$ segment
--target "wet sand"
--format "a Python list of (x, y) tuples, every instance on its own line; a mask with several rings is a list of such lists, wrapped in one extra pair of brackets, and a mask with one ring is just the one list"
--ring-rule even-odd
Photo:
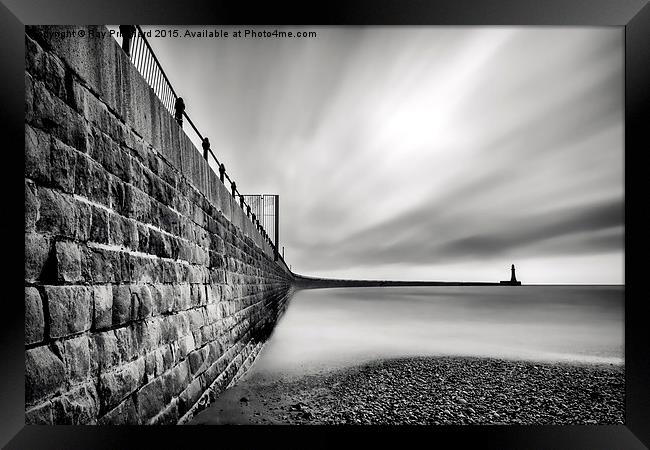
[(438, 357), (419, 357), (382, 360), (349, 368), (295, 377), (276, 377), (258, 373), (224, 392), (216, 401), (194, 417), (190, 424), (395, 424), (624, 424), (624, 367), (615, 365), (582, 365), (562, 363), (555, 364), (482, 358)]

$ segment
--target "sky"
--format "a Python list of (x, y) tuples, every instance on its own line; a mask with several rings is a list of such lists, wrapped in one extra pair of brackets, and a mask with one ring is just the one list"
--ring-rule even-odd
[[(282, 31), (316, 31), (316, 38), (148, 38), (176, 92), (184, 98), (189, 116), (206, 137), (242, 193), (280, 194), (280, 244), (293, 271), (302, 275), (342, 278), (465, 281), (496, 281), (510, 278), (510, 264), (516, 264), (518, 277), (524, 284), (624, 284), (624, 188), (623, 29), (619, 27), (278, 27)], [(247, 27), (205, 26), (191, 30), (243, 30)], [(178, 29), (182, 35), (188, 26), (142, 27), (146, 29)]]

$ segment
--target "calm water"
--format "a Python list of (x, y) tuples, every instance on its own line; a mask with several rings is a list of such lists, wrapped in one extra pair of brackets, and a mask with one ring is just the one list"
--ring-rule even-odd
[(523, 286), (518, 287), (402, 287), (321, 289), (298, 291), (255, 364), (246, 377), (264, 374), (298, 375), (331, 368), (357, 364), (379, 358), (424, 355), (446, 355), (483, 356), (544, 361), (571, 361), (583, 363), (605, 363), (622, 364), (624, 356), (624, 286)]

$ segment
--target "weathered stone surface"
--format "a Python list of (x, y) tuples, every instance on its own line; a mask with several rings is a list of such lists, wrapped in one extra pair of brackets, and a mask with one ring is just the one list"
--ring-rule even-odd
[(190, 285), (186, 283), (182, 283), (184, 284), (178, 285), (178, 290), (175, 296), (175, 302), (174, 310), (178, 311), (182, 311), (188, 309), (191, 303), (190, 300)]
[(130, 285), (124, 284), (114, 285), (112, 290), (113, 294), (113, 302), (112, 319), (114, 325), (118, 325), (123, 324), (133, 319), (134, 316), (133, 311), (133, 306)]
[(75, 193), (81, 196), (106, 206), (109, 206), (109, 177), (106, 171), (96, 162), (81, 153), (77, 153), (76, 158), (74, 178), (75, 186)]
[(187, 335), (182, 337), (178, 341), (178, 350), (180, 358), (186, 358), (188, 354), (193, 351), (196, 347), (194, 337), (191, 333)]
[(38, 80), (34, 80), (33, 87), (33, 124), (54, 136), (66, 144), (71, 146), (81, 151), (85, 151), (87, 146), (86, 137), (86, 126), (82, 117), (61, 99), (51, 93), (43, 82)]
[(141, 422), (146, 422), (160, 412), (166, 406), (166, 397), (168, 397), (166, 387), (164, 386), (162, 378), (156, 378), (156, 379), (142, 387), (136, 394), (136, 400), (138, 416)]
[(45, 324), (42, 300), (40, 295), (37, 289), (33, 287), (25, 287), (25, 344), (31, 344), (43, 341), (44, 337)]
[(179, 396), (178, 407), (178, 411), (181, 416), (187, 412), (199, 399), (205, 388), (200, 378), (195, 378), (188, 386)]
[(109, 244), (126, 247), (133, 250), (137, 250), (139, 245), (137, 227), (135, 222), (127, 218), (112, 213), (109, 217)]
[(55, 393), (64, 387), (66, 377), (64, 364), (61, 358), (53, 353), (51, 349), (47, 346), (41, 346), (30, 349), (25, 352), (25, 398), (27, 404), (33, 404), (47, 396)]
[(57, 277), (59, 281), (70, 283), (76, 283), (83, 281), (81, 265), (81, 253), (79, 245), (73, 242), (65, 241), (60, 241), (55, 243), (55, 249), (57, 269)]
[(54, 338), (68, 336), (77, 333), (89, 330), (92, 324), (92, 290), (86, 286), (44, 286), (49, 308), (49, 323), (50, 337)]
[(90, 239), (92, 242), (104, 244), (108, 243), (108, 220), (109, 214), (107, 210), (96, 206), (91, 206), (91, 212), (92, 218), (90, 232)]
[(25, 232), (31, 232), (35, 231), (35, 225), (38, 219), (40, 204), (37, 194), (37, 189), (35, 183), (25, 180)]
[(138, 357), (138, 352), (137, 343), (134, 339), (133, 334), (133, 327), (129, 326), (125, 326), (114, 330), (117, 341), (117, 345), (122, 362), (128, 362)]
[(50, 159), (51, 139), (45, 132), (27, 125), (25, 127), (25, 176), (35, 181), (46, 184), (49, 183), (51, 174)]
[(188, 357), (191, 373), (194, 377), (199, 375), (208, 368), (208, 364), (209, 362), (208, 357), (210, 350), (210, 346), (206, 345), (190, 353)]
[(129, 397), (113, 409), (100, 418), (98, 422), (101, 425), (137, 425), (141, 423), (138, 416), (133, 399)]
[(152, 419), (149, 423), (155, 425), (172, 425), (177, 423), (179, 419), (178, 403), (177, 399), (172, 399), (172, 402), (159, 414)]
[[(51, 346), (30, 349), (31, 385), (26, 413), (29, 423), (174, 423), (193, 406), (214, 379), (224, 386), (241, 374), (254, 357), (245, 343), (273, 325), (281, 311), (291, 275), (271, 260), (270, 248), (248, 222), (226, 188), (208, 168), (203, 159), (112, 38), (64, 39), (48, 42), (47, 27), (29, 25), (26, 51), (25, 213), (26, 345), (51, 342)], [(59, 27), (62, 31), (80, 27)]]
[(153, 309), (153, 301), (151, 291), (148, 285), (144, 284), (139, 285), (137, 284), (132, 287), (131, 294), (134, 298), (132, 302), (134, 306), (134, 316), (138, 319), (143, 319), (151, 316)]
[(106, 373), (100, 374), (99, 393), (101, 400), (102, 410), (107, 411), (115, 407), (127, 396), (144, 384), (145, 366), (145, 359), (143, 357), (121, 366), (113, 371)]
[(91, 365), (91, 361), (89, 343), (89, 339), (87, 335), (84, 335), (79, 337), (67, 340), (64, 343), (64, 355), (67, 378), (73, 382), (85, 380), (90, 375)]
[(190, 380), (190, 374), (188, 364), (186, 360), (184, 360), (177, 365), (163, 376), (164, 383), (167, 391), (173, 396), (178, 395), (188, 384)]
[(76, 152), (73, 148), (68, 146), (57, 139), (54, 139), (51, 151), (51, 160), (50, 164), (52, 185), (67, 193), (73, 194), (75, 189)]
[(112, 313), (113, 297), (112, 286), (110, 283), (105, 285), (95, 285), (93, 288), (93, 304), (94, 306), (93, 311), (94, 313), (93, 318), (93, 329), (100, 330), (110, 328), (112, 324)]
[(53, 423), (52, 404), (49, 400), (35, 407), (26, 410), (25, 415), (25, 425), (52, 425)]
[(118, 344), (117, 338), (113, 330), (103, 332), (94, 334), (89, 342), (91, 347), (91, 367), (93, 371), (98, 371), (103, 372), (108, 368), (118, 365), (121, 360), (121, 355)]
[(52, 399), (54, 424), (61, 425), (95, 424), (99, 409), (99, 401), (96, 389), (91, 381), (62, 395), (62, 396)]
[(75, 238), (75, 221), (70, 219), (75, 217), (74, 202), (72, 198), (65, 196), (58, 192), (50, 189), (43, 188), (38, 191), (40, 204), (39, 219), (36, 223), (36, 229), (40, 232), (46, 232), (66, 237)]
[(89, 250), (88, 259), (88, 263), (92, 277), (92, 281), (95, 283), (99, 283), (116, 282), (121, 280), (121, 262), (119, 252), (95, 248)]

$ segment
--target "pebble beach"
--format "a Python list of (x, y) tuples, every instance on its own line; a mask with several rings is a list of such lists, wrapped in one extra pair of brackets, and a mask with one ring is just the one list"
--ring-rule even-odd
[(446, 357), (417, 357), (380, 360), (352, 367), (296, 377), (275, 377), (258, 374), (225, 391), (214, 403), (194, 417), (190, 424), (296, 424), (401, 425), (496, 424), (511, 425), (624, 424), (624, 366), (557, 363), (541, 363), (484, 358)]

